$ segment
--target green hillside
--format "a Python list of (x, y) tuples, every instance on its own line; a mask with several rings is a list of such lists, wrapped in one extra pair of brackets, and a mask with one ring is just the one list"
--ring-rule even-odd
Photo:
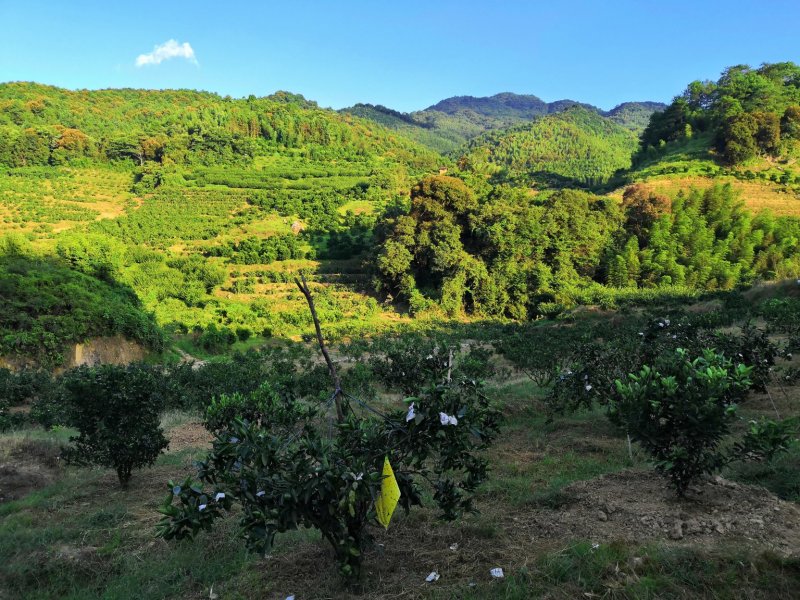
[(423, 145), (445, 154), (455, 151), (468, 139), (484, 131), (484, 126), (467, 120), (449, 116), (443, 113), (423, 112), (407, 114), (379, 105), (357, 104), (341, 111), (379, 124), (390, 129), (397, 131), (407, 137)]
[(252, 157), (290, 149), (303, 149), (306, 155), (345, 161), (362, 162), (378, 159), (426, 168), (437, 162), (433, 153), (370, 122), (318, 108), (300, 96), (283, 93), (264, 98), (233, 99), (203, 92), (184, 90), (147, 91), (135, 90), (72, 91), (30, 83), (0, 84), (0, 164), (19, 166), (72, 163), (84, 159), (106, 161), (130, 159), (141, 164), (149, 162), (167, 164), (216, 164), (249, 163)]
[(651, 116), (655, 113), (661, 112), (666, 108), (665, 104), (657, 102), (625, 102), (602, 114), (618, 124), (636, 131), (642, 131), (649, 123)]
[(458, 153), (461, 145), (484, 132), (505, 129), (532, 121), (542, 116), (563, 112), (576, 105), (606, 117), (618, 124), (638, 132), (644, 129), (652, 113), (664, 109), (665, 105), (657, 102), (625, 102), (607, 112), (591, 105), (570, 100), (560, 100), (548, 103), (535, 96), (502, 93), (489, 97), (458, 96), (446, 99), (426, 109), (409, 113), (403, 113), (381, 106), (359, 104), (341, 111), (368, 119), (387, 127), (401, 132), (409, 138), (443, 153)]
[[(403, 194), (416, 179), (439, 168), (439, 154), (370, 121), (320, 108), (300, 96), (287, 93), (238, 100), (187, 90), (148, 91), (142, 90), (69, 91), (35, 83), (0, 84), (0, 234), (20, 234), (30, 242), (35, 256), (51, 257), (67, 275), (91, 290), (94, 311), (125, 314), (103, 280), (116, 282), (133, 292), (132, 298), (155, 317), (158, 325), (216, 351), (257, 336), (297, 335), (310, 327), (302, 300), (291, 283), (301, 268), (319, 281), (320, 311), (340, 329), (356, 326), (379, 328), (380, 310), (365, 293), (368, 287), (359, 256), (365, 250), (375, 218), (382, 206)], [(74, 306), (75, 330), (57, 326), (46, 337), (31, 335), (29, 342), (3, 347), (0, 353), (56, 356), (65, 344), (93, 335), (118, 332), (119, 326)], [(63, 301), (49, 302), (33, 322), (61, 318)], [(33, 300), (6, 286), (0, 295), (8, 307)], [(215, 338), (197, 338), (210, 328), (222, 333)]]
[(119, 334), (138, 342), (158, 352), (164, 348), (164, 336), (151, 315), (143, 309), (141, 302), (128, 286), (112, 281), (107, 274), (95, 277), (75, 271), (68, 263), (56, 257), (38, 255), (18, 238), (0, 239), (0, 356), (15, 358), (37, 357), (40, 363), (50, 367), (57, 366), (63, 359), (63, 351), (66, 344), (79, 343), (91, 337)]
[[(432, 318), (525, 317), (557, 310), (624, 290), (678, 285), (681, 291), (722, 287), (795, 273), (794, 221), (762, 219), (736, 229), (740, 245), (716, 244), (711, 271), (684, 258), (690, 242), (681, 222), (662, 221), (655, 242), (634, 233), (637, 204), (680, 198), (676, 215), (700, 213), (717, 230), (729, 226), (707, 207), (720, 199), (740, 212), (737, 197), (753, 210), (768, 207), (780, 215), (797, 215), (792, 139), (782, 139), (779, 151), (735, 165), (724, 164), (712, 120), (697, 118), (682, 135), (641, 151), (634, 124), (659, 105), (629, 102), (603, 116), (594, 109), (505, 94), (488, 99), (450, 99), (434, 109), (407, 115), (381, 107), (357, 104), (352, 115), (323, 109), (299, 95), (283, 92), (262, 98), (231, 99), (203, 92), (126, 90), (72, 91), (36, 84), (0, 84), (0, 234), (19, 234), (30, 242), (32, 255), (97, 283), (86, 286), (118, 285), (134, 294), (136, 307), (183, 348), (202, 355), (258, 344), (271, 337), (298, 337), (311, 332), (311, 323), (293, 279), (301, 270), (310, 277), (329, 336), (338, 338), (423, 323), (410, 315)], [(437, 202), (415, 206), (408, 196), (444, 165), (460, 179), (472, 204), (427, 230), (427, 211), (440, 212)], [(8, 352), (49, 355), (77, 338), (119, 330), (97, 318), (98, 327), (60, 328)], [(552, 193), (567, 188), (619, 190), (610, 197)], [(676, 111), (653, 115), (644, 136), (652, 136)], [(649, 185), (618, 205), (626, 185), (642, 182)], [(647, 245), (663, 242), (670, 249), (652, 257)], [(420, 231), (409, 238), (407, 217), (420, 220)], [(773, 107), (777, 111), (792, 100), (791, 89)], [(456, 159), (457, 167), (430, 147), (439, 147)], [(515, 124), (541, 110), (558, 111)], [(773, 257), (763, 240), (780, 244)], [(581, 257), (562, 250), (563, 245), (580, 249)], [(105, 313), (117, 302), (110, 293)], [(730, 183), (723, 193), (714, 185)]]
[(495, 182), (504, 182), (525, 185), (591, 185), (600, 183), (611, 177), (616, 170), (629, 167), (631, 156), (638, 146), (638, 140), (633, 132), (589, 110), (574, 106), (565, 112), (540, 118), (530, 124), (499, 132), (490, 132), (470, 141), (460, 163), (463, 168), (489, 176)]
[(728, 68), (716, 82), (693, 82), (661, 113), (654, 114), (643, 133), (641, 150), (634, 156), (632, 168), (614, 183), (619, 187), (634, 182), (645, 182), (657, 191), (673, 196), (680, 190), (691, 186), (705, 188), (720, 182), (728, 183), (740, 191), (746, 204), (757, 211), (767, 208), (778, 214), (796, 214), (800, 208), (800, 89), (800, 67), (792, 63), (764, 64), (758, 70), (742, 65)]
[(650, 115), (666, 108), (665, 104), (657, 102), (626, 102), (606, 111), (592, 105), (569, 99), (558, 100), (548, 103), (533, 95), (522, 95), (505, 92), (489, 97), (458, 96), (443, 100), (421, 112), (439, 112), (451, 115), (465, 115), (471, 113), (494, 120), (497, 124), (493, 129), (502, 128), (502, 123), (516, 123), (530, 121), (541, 116), (562, 112), (576, 105), (610, 118), (621, 125), (641, 131), (648, 124)]

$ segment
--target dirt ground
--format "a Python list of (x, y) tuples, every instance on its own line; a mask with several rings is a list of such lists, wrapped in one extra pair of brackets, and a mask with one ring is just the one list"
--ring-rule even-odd
[(57, 479), (61, 468), (57, 450), (52, 445), (32, 440), (23, 440), (0, 449), (0, 503), (16, 500), (24, 497), (34, 491), (45, 487)]
[(189, 448), (194, 448), (201, 449), (210, 448), (213, 437), (211, 433), (207, 430), (201, 422), (197, 421), (192, 421), (170, 429), (167, 431), (166, 436), (169, 441), (168, 452), (177, 452)]
[[(716, 476), (690, 491), (685, 499), (678, 500), (663, 478), (649, 471), (630, 470), (572, 484), (564, 489), (565, 505), (559, 508), (523, 508), (513, 512), (502, 507), (500, 520), (490, 528), (468, 519), (458, 525), (438, 522), (432, 509), (415, 509), (409, 517), (396, 517), (388, 531), (375, 531), (375, 545), (365, 558), (369, 598), (417, 598), (430, 586), (424, 579), (434, 569), (442, 576), (436, 588), (445, 589), (460, 582), (491, 583), (491, 568), (500, 567), (510, 573), (530, 566), (537, 556), (557, 551), (580, 539), (603, 545), (624, 541), (635, 545), (653, 543), (675, 546), (714, 548), (746, 545), (759, 552), (767, 550), (786, 556), (800, 554), (800, 507), (781, 500), (762, 488), (735, 483)], [(285, 588), (285, 595), (267, 594), (267, 598), (283, 598), (290, 592), (300, 597), (332, 598), (349, 597), (336, 589), (336, 577), (327, 545), (323, 543), (305, 544), (252, 565), (267, 589)], [(490, 506), (480, 506), (486, 515), (494, 511)], [(330, 577), (330, 588), (323, 584)]]
[(519, 517), (520, 525), (531, 530), (532, 538), (566, 539), (582, 537), (599, 543), (620, 539), (635, 542), (662, 540), (672, 543), (708, 546), (724, 541), (731, 541), (761, 550), (767, 549), (785, 555), (800, 555), (800, 506), (781, 500), (763, 488), (735, 483), (718, 476), (692, 488), (684, 499), (678, 499), (662, 477), (651, 471), (625, 471), (571, 484), (564, 490), (566, 506), (558, 510), (542, 510)]
[[(442, 591), (465, 582), (492, 583), (489, 570), (498, 566), (511, 573), (528, 566), (539, 556), (559, 550), (579, 540), (603, 545), (623, 541), (636, 545), (654, 543), (678, 546), (710, 548), (734, 545), (791, 556), (800, 555), (800, 506), (779, 499), (765, 489), (714, 477), (691, 489), (684, 500), (678, 500), (663, 478), (648, 470), (632, 469), (571, 484), (562, 490), (557, 508), (535, 506), (517, 507), (480, 505), (485, 517), (448, 524), (438, 521), (434, 509), (416, 509), (407, 517), (398, 512), (388, 531), (375, 530), (375, 544), (365, 558), (367, 598), (418, 598), (430, 588), (424, 577), (436, 570), (442, 578), (435, 586)], [(342, 591), (327, 544), (323, 540), (292, 545), (247, 567), (254, 585), (268, 591), (264, 597), (282, 599), (292, 593), (300, 597), (330, 598), (351, 597)], [(52, 445), (23, 438), (0, 452), (0, 502), (19, 498), (58, 479), (63, 470)], [(143, 502), (127, 508), (135, 526), (153, 529), (157, 518), (151, 502), (175, 469), (174, 465), (139, 471), (134, 480)], [(207, 446), (210, 437), (199, 422), (189, 422), (169, 430), (170, 451)], [(67, 548), (58, 550), (65, 560), (90, 552), (91, 548)], [(96, 483), (104, 492), (115, 487), (115, 476), (110, 472)], [(167, 542), (150, 540), (141, 551)], [(225, 582), (220, 581), (217, 589), (224, 593)]]

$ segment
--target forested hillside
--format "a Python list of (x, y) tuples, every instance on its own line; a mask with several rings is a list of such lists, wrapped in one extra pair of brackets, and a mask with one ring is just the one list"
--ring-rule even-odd
[[(55, 361), (64, 345), (107, 330), (150, 340), (149, 323), (167, 333), (173, 343), (201, 355), (309, 333), (311, 324), (293, 280), (302, 271), (312, 281), (330, 337), (422, 324), (424, 319), (527, 318), (562, 312), (579, 304), (647, 301), (662, 294), (682, 295), (798, 275), (798, 229), (792, 112), (796, 98), (796, 66), (774, 65), (755, 70), (733, 67), (715, 84), (694, 84), (662, 114), (655, 103), (626, 103), (603, 116), (594, 108), (503, 93), (488, 99), (454, 98), (411, 116), (368, 104), (353, 108), (359, 116), (324, 109), (298, 95), (282, 92), (263, 98), (230, 99), (202, 92), (125, 90), (71, 91), (25, 82), (0, 85), (0, 231), (26, 241), (8, 264), (42, 265), (65, 272), (46, 307), (23, 316), (18, 302), (44, 280), (38, 276), (15, 280), (16, 298), (2, 325), (10, 332), (21, 318), (32, 333), (25, 345), (6, 345), (4, 352), (35, 354)], [(107, 313), (126, 289), (135, 300), (123, 321), (89, 326), (85, 309), (63, 309), (73, 282), (68, 273), (98, 281), (88, 287), (96, 299), (108, 291)], [(725, 133), (736, 120), (736, 101), (753, 118), (779, 123), (768, 153), (762, 129), (752, 134), (757, 154), (741, 163), (727, 165)], [(641, 145), (634, 130), (652, 113)], [(763, 206), (777, 211), (779, 217), (759, 212)], [(429, 147), (447, 148), (449, 159)], [(443, 167), (454, 177), (435, 175)]]
[[(300, 299), (293, 296), (291, 280), (298, 269), (318, 269), (317, 258), (330, 260), (320, 277), (332, 286), (320, 297), (320, 310), (345, 329), (352, 320), (368, 325), (368, 316), (377, 314), (375, 301), (363, 296), (364, 284), (342, 288), (341, 282), (360, 280), (359, 254), (365, 249), (378, 207), (403, 194), (415, 179), (440, 167), (438, 154), (368, 121), (317, 108), (314, 103), (288, 93), (238, 100), (192, 91), (101, 90), (76, 92), (35, 84), (0, 84), (0, 233), (20, 234), (30, 242), (10, 264), (48, 265), (67, 278), (50, 289), (53, 299), (25, 316), (26, 342), (4, 344), (2, 352), (38, 355), (47, 362), (58, 357), (67, 343), (79, 342), (89, 336), (121, 331), (138, 338), (112, 292), (102, 281), (89, 285), (92, 311), (119, 314), (119, 323), (97, 318), (67, 296), (81, 277), (115, 282), (134, 293), (135, 307), (155, 316), (155, 321), (175, 334), (205, 335), (200, 344), (214, 352), (251, 337), (302, 331), (308, 325)], [(22, 298), (31, 301), (46, 278), (35, 270), (2, 293), (13, 293), (1, 318), (4, 332), (19, 328)]]
[(378, 157), (411, 166), (427, 168), (436, 163), (435, 155), (368, 122), (320, 109), (300, 96), (282, 93), (265, 98), (230, 99), (203, 92), (189, 91), (102, 90), (76, 92), (30, 83), (0, 84), (0, 165), (24, 166), (69, 164), (82, 159), (108, 161), (129, 159), (141, 165), (148, 163), (188, 164), (249, 164), (253, 157), (279, 149), (303, 149), (311, 157), (362, 162)]
[(426, 109), (405, 114), (382, 106), (359, 104), (341, 111), (363, 117), (402, 132), (409, 137), (440, 152), (454, 154), (460, 152), (460, 146), (484, 132), (505, 129), (532, 121), (542, 116), (565, 111), (576, 105), (596, 113), (638, 133), (648, 124), (650, 115), (665, 108), (663, 104), (656, 102), (625, 102), (607, 112), (591, 105), (570, 100), (560, 100), (548, 103), (535, 96), (503, 93), (490, 97), (460, 96), (446, 99)]
[(717, 81), (694, 81), (664, 111), (654, 115), (643, 133), (640, 151), (633, 157), (633, 168), (612, 183), (620, 187), (632, 182), (644, 182), (658, 192), (673, 197), (681, 190), (692, 186), (706, 188), (718, 182), (728, 183), (741, 193), (746, 204), (754, 210), (769, 209), (778, 214), (798, 214), (800, 186), (800, 136), (794, 123), (800, 115), (800, 67), (792, 63), (764, 64), (756, 69), (741, 65), (728, 68)]
[(632, 153), (639, 147), (635, 133), (589, 110), (576, 106), (563, 112), (539, 118), (529, 125), (515, 127), (506, 131), (490, 132), (470, 141), (459, 161), (464, 169), (490, 176), (493, 181), (518, 185), (573, 186), (596, 185), (608, 180), (615, 171), (629, 167)]

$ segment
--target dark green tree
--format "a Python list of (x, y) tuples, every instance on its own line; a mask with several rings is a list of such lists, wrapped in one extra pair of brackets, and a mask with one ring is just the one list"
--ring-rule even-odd
[(158, 393), (160, 386), (157, 372), (149, 367), (138, 365), (123, 367), (104, 365), (97, 367), (81, 367), (70, 371), (61, 381), (63, 401), (68, 407), (69, 424), (78, 430), (78, 435), (70, 438), (71, 445), (63, 453), (68, 461), (82, 465), (96, 465), (112, 468), (116, 471), (121, 487), (126, 488), (134, 469), (152, 465), (168, 444), (160, 425), (160, 414), (164, 401)]

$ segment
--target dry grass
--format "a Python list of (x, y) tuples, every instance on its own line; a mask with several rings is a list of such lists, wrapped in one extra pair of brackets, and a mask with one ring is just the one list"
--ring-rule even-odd
[(732, 177), (719, 177), (711, 178), (700, 176), (660, 176), (648, 179), (645, 183), (656, 192), (673, 198), (681, 191), (685, 191), (693, 187), (702, 190), (721, 183), (730, 183), (733, 188), (739, 192), (746, 206), (752, 211), (757, 212), (767, 209), (780, 216), (800, 216), (800, 197), (795, 193), (776, 183), (770, 182), (744, 182)]

